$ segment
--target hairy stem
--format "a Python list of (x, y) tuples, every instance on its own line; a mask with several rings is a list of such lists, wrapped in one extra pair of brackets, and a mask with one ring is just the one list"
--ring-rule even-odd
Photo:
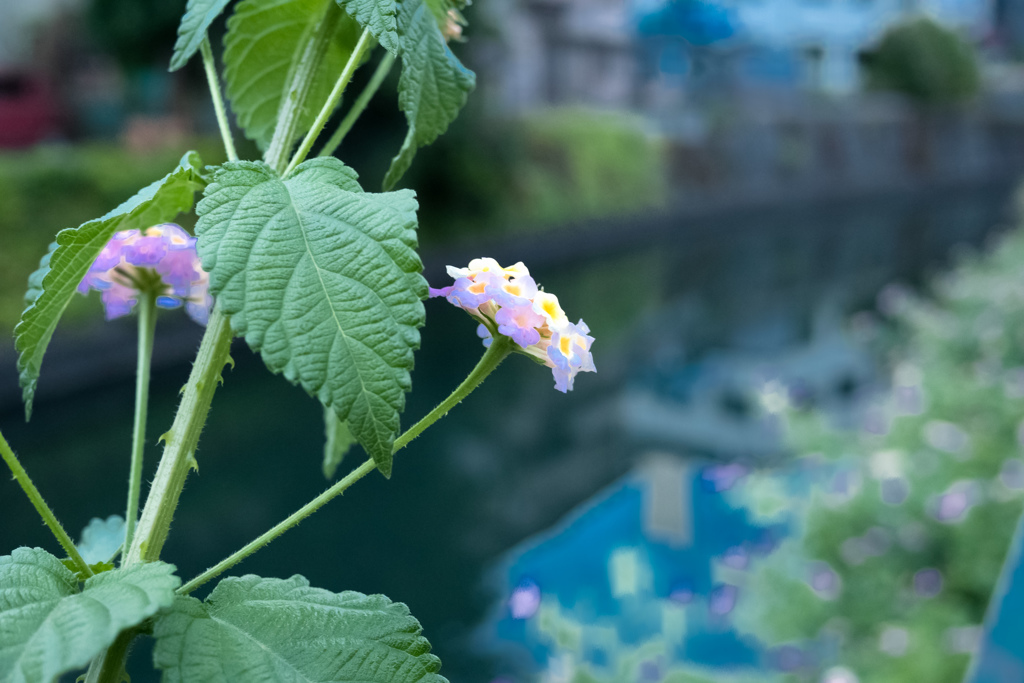
[(443, 401), (422, 419), (397, 438), (394, 444), (393, 453), (405, 447), (410, 442), (438, 420), (443, 417), (482, 383), (485, 378), (511, 353), (514, 347), (514, 343), (511, 338), (500, 334), (495, 334), (492, 342), (478, 363), (462, 383)]
[[(312, 514), (325, 504), (342, 493), (377, 467), (371, 458), (284, 520), (242, 548), (180, 587), (177, 592), (181, 594), (187, 594), (240, 562), (274, 540)], [(392, 452), (396, 453), (444, 415), (473, 391), (510, 353), (514, 342), (506, 336), (496, 335), (494, 340), (481, 359), (463, 382), (440, 404), (395, 441)]]
[(24, 491), (32, 504), (58, 542), (74, 563), (79, 573), (87, 577), (93, 575), (93, 573), (58, 520), (37, 489), (6, 440), (0, 432), (0, 455), (11, 471), (15, 479)]
[(283, 177), (287, 177), (294, 169), (300, 163), (304, 160), (339, 102), (343, 92), (359, 65), (363, 55), (373, 42), (373, 38), (368, 29), (364, 30), (359, 40), (316, 119), (283, 173)]
[(170, 430), (161, 437), (166, 445), (134, 537), (124, 556), (123, 565), (158, 559), (169, 529), (188, 471), (194, 464), (194, 455), (202, 429), (205, 424), (214, 392), (221, 381), (221, 370), (230, 360), (229, 355), (232, 333), (227, 317), (216, 306), (211, 315), (180, 404)]
[(179, 588), (178, 593), (187, 594), (214, 578), (271, 542), (306, 518), (332, 499), (342, 493), (354, 483), (374, 470), (376, 466), (371, 458), (277, 525), (234, 553)]
[(229, 160), (233, 161), (239, 159), (235, 148), (217, 73), (214, 59), (208, 37), (204, 37), (200, 47), (209, 89), (217, 120), (226, 153)]
[(321, 150), (317, 156), (328, 156), (333, 154), (365, 109), (390, 71), (395, 61), (395, 56), (391, 53), (386, 53), (371, 78), (350, 109), (335, 132)]
[[(221, 369), (228, 363), (232, 334), (228, 318), (216, 305), (210, 316), (194, 365), (170, 430), (161, 437), (166, 445), (131, 545), (126, 547), (123, 565), (158, 560), (189, 470), (195, 463), (194, 454), (202, 430), (205, 424), (214, 392), (221, 381)], [(289, 95), (283, 99), (275, 132), (264, 158), (265, 163), (277, 169), (283, 165), (313, 78), (335, 33), (342, 11), (334, 0), (329, 0), (325, 5), (324, 14), (316, 26), (290, 81)], [(217, 99), (220, 89), (212, 96)]]
[(324, 13), (314, 29), (311, 36), (304, 38), (306, 47), (292, 73), (287, 93), (282, 99), (273, 138), (267, 149), (264, 159), (266, 163), (279, 173), (283, 171), (295, 139), (299, 133), (298, 126), (317, 71), (322, 63), (331, 42), (334, 38), (343, 11), (335, 0), (327, 0)]
[(140, 496), (147, 420), (151, 364), (156, 322), (156, 292), (146, 290), (138, 299), (138, 349), (135, 406), (129, 484), (125, 521), (125, 547), (130, 547), (136, 526)]

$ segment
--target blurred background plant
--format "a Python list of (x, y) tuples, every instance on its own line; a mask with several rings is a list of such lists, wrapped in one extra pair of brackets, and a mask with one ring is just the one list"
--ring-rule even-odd
[(927, 17), (921, 17), (893, 27), (886, 32), (875, 48), (865, 53), (863, 61), (869, 88), (898, 92), (924, 103), (949, 103), (967, 100), (977, 95), (981, 85), (981, 75), (974, 48), (954, 31)]
[(787, 414), (787, 441), (802, 456), (788, 467), (815, 473), (804, 495), (789, 497), (773, 512), (788, 514), (798, 531), (743, 581), (744, 589), (751, 597), (737, 619), (765, 642), (789, 650), (787, 665), (792, 680), (817, 680), (830, 666), (843, 666), (863, 681), (960, 681), (981, 637), (983, 620), (1020, 515), (1024, 485), (1022, 452), (1024, 297), (1019, 265), (1024, 261), (1024, 235), (1018, 230), (1006, 234), (992, 250), (962, 258), (958, 267), (938, 278), (926, 299), (892, 287), (882, 293), (882, 307), (895, 342), (886, 355), (893, 370), (889, 390), (866, 405), (858, 429), (839, 429), (817, 410)]

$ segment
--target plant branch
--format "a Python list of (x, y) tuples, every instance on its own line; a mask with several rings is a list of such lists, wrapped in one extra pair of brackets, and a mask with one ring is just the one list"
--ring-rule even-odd
[[(180, 587), (177, 592), (181, 594), (187, 594), (240, 562), (271, 542), (315, 512), (329, 501), (341, 494), (359, 480), (376, 469), (375, 461), (371, 458), (281, 522), (239, 550)], [(497, 335), (481, 359), (463, 382), (451, 394), (426, 416), (399, 437), (394, 443), (392, 454), (396, 453), (444, 415), (473, 391), (510, 353), (514, 342), (504, 335)]]
[(317, 71), (320, 67), (331, 43), (335, 36), (343, 11), (335, 0), (327, 0), (323, 15), (310, 36), (304, 38), (306, 46), (301, 57), (293, 70), (288, 89), (281, 102), (274, 134), (264, 156), (264, 161), (278, 173), (282, 173), (295, 139), (299, 133), (298, 127)]
[(320, 112), (289, 163), (281, 177), (287, 177), (294, 169), (300, 163), (304, 160), (339, 102), (342, 94), (359, 65), (363, 55), (373, 42), (373, 38), (368, 29), (365, 28)]
[(319, 157), (332, 155), (363, 112), (390, 71), (395, 61), (395, 56), (389, 52), (381, 60), (376, 70), (342, 121), (338, 128), (319, 153)]
[(511, 338), (497, 333), (481, 359), (462, 383), (443, 401), (422, 419), (399, 436), (394, 443), (393, 453), (403, 448), (439, 419), (445, 416), (452, 408), (463, 400), (482, 383), (485, 378), (512, 352), (515, 343)]
[[(189, 469), (195, 465), (194, 455), (202, 429), (205, 424), (214, 392), (221, 381), (221, 369), (229, 362), (232, 333), (227, 315), (216, 306), (211, 314), (190, 376), (170, 430), (161, 437), (166, 445), (131, 545), (126, 547), (122, 564), (126, 565), (158, 559), (169, 530)], [(329, 0), (325, 5), (323, 17), (314, 30), (291, 81), (288, 95), (283, 99), (275, 132), (264, 158), (267, 164), (277, 169), (283, 164), (314, 75), (335, 33), (342, 11), (334, 0)]]
[(228, 318), (215, 306), (210, 318), (180, 404), (170, 430), (161, 437), (166, 445), (134, 538), (124, 556), (122, 564), (127, 565), (158, 559), (169, 529), (188, 471), (195, 464), (194, 455), (202, 429), (205, 424), (214, 392), (221, 381), (221, 369), (228, 363), (232, 334)]
[(224, 146), (229, 161), (234, 161), (238, 159), (237, 153), (234, 145), (233, 138), (227, 116), (214, 59), (208, 37), (204, 37), (200, 47), (209, 89)]
[(41, 495), (4, 437), (0, 432), (0, 455), (11, 471), (15, 479), (24, 491), (36, 510), (81, 574), (88, 577), (94, 574), (81, 555), (73, 542)]
[(138, 348), (135, 407), (128, 495), (125, 520), (125, 534), (124, 547), (130, 547), (136, 526), (140, 496), (147, 420), (151, 364), (156, 322), (156, 291), (149, 290), (142, 293), (138, 303)]

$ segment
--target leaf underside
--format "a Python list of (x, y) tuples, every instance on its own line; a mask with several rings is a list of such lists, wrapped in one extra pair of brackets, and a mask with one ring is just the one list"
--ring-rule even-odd
[(25, 299), (30, 302), (15, 329), (15, 345), (18, 352), (18, 368), (26, 411), (26, 419), (30, 418), (43, 356), (61, 316), (74, 295), (77, 287), (100, 252), (116, 231), (131, 229), (141, 229), (172, 220), (180, 213), (189, 211), (193, 205), (194, 193), (206, 185), (200, 175), (201, 161), (195, 152), (188, 152), (176, 170), (141, 190), (128, 200), (101, 218), (59, 232), (55, 243), (41, 261), (40, 266), (29, 278), (29, 289)]
[[(294, 71), (322, 13), (323, 2), (319, 0), (244, 0), (238, 4), (229, 20), (223, 59), (227, 94), (240, 125), (248, 138), (253, 140), (265, 150), (273, 135), (282, 102), (288, 93)], [(298, 130), (305, 131), (310, 127), (347, 61), (361, 34), (361, 28), (351, 17), (343, 16), (321, 64), (315, 75), (298, 121)]]
[(418, 148), (430, 144), (445, 131), (464, 105), (468, 95), (475, 87), (475, 75), (462, 64), (447, 45), (432, 11), (423, 0), (402, 0), (399, 5), (398, 24), (401, 41), (402, 72), (399, 82), (399, 105), (406, 116), (409, 129), (401, 150), (393, 160), (384, 180), (384, 189), (391, 189), (408, 169)]
[(397, 24), (397, 18), (398, 6), (396, 0), (337, 0), (338, 4), (344, 9), (362, 26), (366, 27), (370, 32), (385, 49), (394, 54), (398, 54), (400, 47), (400, 41)]
[(441, 662), (429, 652), (431, 646), (420, 634), (422, 628), (403, 603), (394, 603), (381, 595), (368, 596), (348, 591), (338, 594), (311, 587), (301, 575), (285, 580), (248, 576), (223, 580), (203, 603), (192, 597), (181, 597), (156, 621), (154, 659), (156, 666), (164, 671), (164, 683), (199, 681), (206, 683), (348, 682), (371, 683), (447, 683), (437, 672)]
[(0, 557), (0, 680), (4, 683), (23, 683), (51, 681), (59, 675), (82, 667), (112, 643), (120, 631), (137, 625), (172, 604), (180, 579), (173, 575), (174, 566), (160, 562), (146, 563), (102, 573), (88, 579), (80, 592), (76, 577), (57, 558), (41, 549), (17, 548), (11, 555)]
[(231, 162), (219, 168), (198, 207), (199, 253), (210, 276), (210, 287), (235, 330), (261, 355), (269, 368), (301, 386), (338, 414), (386, 476), (390, 474), (392, 446), (411, 381), (410, 373), (425, 317), (422, 301), (427, 289), (416, 247), (416, 203), (413, 192), (364, 193), (354, 172), (335, 158), (323, 157), (303, 163), (284, 181), (262, 162)]
[(183, 67), (199, 48), (206, 35), (209, 28), (229, 3), (231, 0), (188, 0), (186, 10), (182, 17), (178, 30), (178, 36), (170, 64), (169, 71), (175, 71)]

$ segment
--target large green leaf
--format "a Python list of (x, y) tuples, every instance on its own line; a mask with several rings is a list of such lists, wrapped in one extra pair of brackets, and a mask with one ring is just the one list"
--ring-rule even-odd
[(400, 42), (397, 25), (397, 16), (398, 8), (396, 0), (337, 0), (338, 4), (363, 26), (368, 29), (381, 45), (391, 53), (397, 54), (400, 48)]
[(113, 642), (120, 631), (139, 624), (173, 602), (175, 589), (180, 585), (180, 579), (173, 575), (174, 566), (160, 562), (146, 563), (102, 573), (88, 579), (80, 592), (76, 577), (55, 557), (41, 549), (18, 548), (11, 555), (0, 557), (0, 683), (45, 682), (53, 680), (62, 673), (82, 667)]
[(298, 575), (286, 580), (248, 576), (223, 580), (203, 603), (192, 597), (178, 597), (171, 610), (160, 616), (155, 625), (154, 664), (164, 671), (164, 683), (200, 681), (204, 683), (352, 682), (367, 683), (442, 683), (447, 680), (437, 674), (441, 661), (429, 653), (430, 645), (421, 635), (421, 626), (404, 604), (394, 603), (382, 595), (369, 596), (349, 591), (338, 594), (310, 587), (307, 580)]
[(100, 252), (115, 232), (128, 229), (141, 229), (172, 220), (180, 213), (191, 210), (195, 193), (206, 185), (200, 175), (201, 161), (195, 152), (189, 152), (182, 159), (177, 169), (161, 179), (144, 188), (131, 198), (101, 218), (58, 232), (55, 247), (41, 261), (40, 268), (30, 276), (27, 300), (32, 299), (15, 329), (15, 345), (19, 354), (18, 367), (26, 410), (26, 418), (30, 418), (42, 360), (49, 342), (62, 314), (75, 293), (77, 287)]
[[(321, 16), (325, 0), (243, 0), (236, 8), (228, 23), (224, 55), (227, 93), (239, 123), (249, 138), (265, 149), (272, 138), (283, 99), (288, 95), (293, 73)], [(298, 121), (300, 132), (308, 129), (326, 100), (360, 36), (361, 28), (353, 18), (343, 15), (322, 62), (315, 75)]]
[(188, 0), (186, 10), (182, 17), (178, 30), (178, 35), (170, 65), (170, 71), (175, 71), (183, 67), (199, 48), (206, 35), (209, 28), (231, 0)]
[(416, 203), (413, 192), (364, 193), (354, 172), (335, 158), (323, 157), (303, 163), (283, 182), (267, 165), (257, 162), (231, 162), (219, 168), (198, 207), (199, 253), (210, 276), (211, 289), (234, 328), (263, 358), (270, 369), (301, 385), (337, 412), (386, 476), (390, 474), (392, 446), (411, 381), (410, 374), (424, 316), (422, 301), (428, 292), (416, 246)]
[(401, 49), (402, 71), (399, 83), (399, 106), (406, 114), (409, 130), (399, 154), (394, 158), (384, 180), (384, 189), (391, 189), (408, 169), (418, 148), (429, 144), (445, 131), (464, 105), (468, 95), (475, 86), (475, 74), (462, 65), (449, 48), (429, 7), (421, 0), (401, 0), (398, 18), (399, 33), (402, 37)]
[(329, 480), (333, 479), (338, 467), (351, 447), (356, 441), (353, 437), (347, 423), (339, 418), (333, 409), (324, 407), (323, 411), (325, 426), (325, 442), (322, 468), (325, 478)]

